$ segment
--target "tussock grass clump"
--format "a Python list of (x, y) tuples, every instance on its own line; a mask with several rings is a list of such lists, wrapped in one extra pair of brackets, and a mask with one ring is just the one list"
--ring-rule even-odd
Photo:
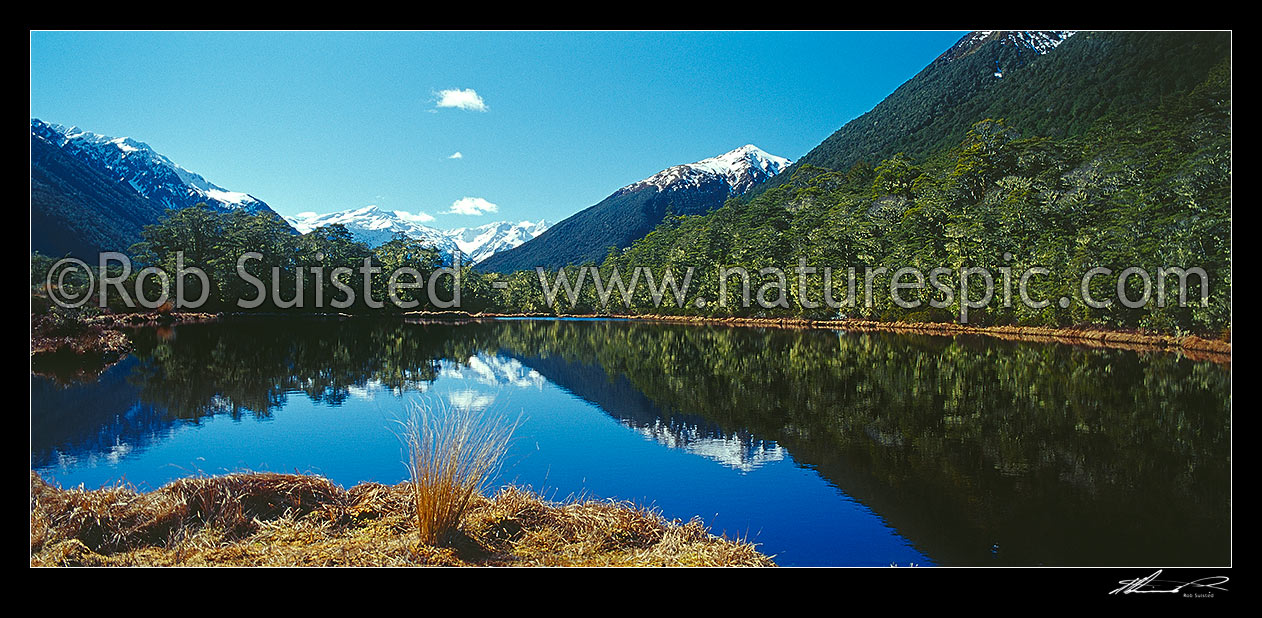
[(368, 482), (346, 490), (319, 476), (254, 473), (181, 479), (146, 494), (124, 485), (94, 490), (55, 488), (31, 472), (31, 565), (358, 565), (363, 566), (464, 565), (615, 565), (772, 566), (772, 561), (747, 543), (711, 536), (699, 520), (668, 522), (656, 512), (609, 500), (554, 504), (527, 490), (507, 486), (491, 499), (483, 494), (499, 469), (515, 426), (465, 410), (447, 409), (436, 412), (415, 405), (403, 431), (412, 481), (390, 486)]
[(472, 494), (457, 535), (447, 544), (424, 543), (416, 526), (415, 490), (410, 482), (391, 486), (365, 482), (346, 491), (324, 478), (303, 475), (245, 474), (184, 479), (144, 494), (127, 487), (64, 490), (50, 485), (31, 472), (31, 564), (35, 566), (174, 566), (401, 566), (424, 565), (463, 566), (774, 566), (750, 544), (710, 535), (698, 519), (685, 523), (664, 520), (658, 513), (611, 501), (552, 503), (527, 490), (507, 486), (492, 497)]
[(404, 438), (408, 451), (407, 467), (411, 475), (417, 526), (421, 542), (430, 545), (449, 544), (455, 539), (458, 527), (475, 496), (479, 496), (502, 463), (514, 428), (496, 417), (484, 417), (468, 410), (441, 408), (435, 411), (418, 404), (412, 404), (410, 418), (405, 424)]

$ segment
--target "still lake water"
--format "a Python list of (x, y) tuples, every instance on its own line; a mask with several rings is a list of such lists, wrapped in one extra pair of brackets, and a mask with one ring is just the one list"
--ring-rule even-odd
[(483, 410), (521, 420), (500, 481), (529, 486), (557, 500), (573, 495), (626, 500), (656, 507), (668, 518), (700, 517), (717, 533), (747, 537), (782, 565), (1065, 565), (1162, 566), (1231, 564), (1230, 368), (1172, 355), (959, 338), (651, 324), (617, 321), (521, 320), (459, 324), (427, 324), (380, 320), (242, 319), (134, 331), (135, 353), (86, 385), (33, 375), (31, 386), (31, 468), (56, 485), (96, 487), (121, 481), (149, 490), (181, 476), (246, 470), (319, 473), (347, 487), (367, 480), (391, 484), (407, 479), (397, 432), (411, 401), (435, 408)]

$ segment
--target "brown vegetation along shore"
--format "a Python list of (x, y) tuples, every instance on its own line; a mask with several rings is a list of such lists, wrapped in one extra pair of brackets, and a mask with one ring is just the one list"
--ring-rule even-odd
[(1231, 355), (1231, 341), (1222, 339), (1207, 339), (1194, 335), (1178, 336), (1138, 331), (1113, 330), (1099, 327), (1085, 326), (1061, 328), (1033, 326), (982, 326), (952, 323), (914, 322), (888, 322), (847, 318), (839, 320), (819, 320), (799, 318), (760, 318), (665, 315), (631, 315), (611, 314), (602, 316), (534, 313), (526, 314), (471, 313), (455, 311), (405, 313), (410, 320), (458, 321), (506, 318), (585, 318), (598, 317), (653, 322), (795, 329), (827, 329), (857, 332), (886, 332), (920, 334), (937, 336), (978, 335), (1013, 341), (1054, 342), (1091, 347), (1134, 350), (1139, 352), (1176, 351), (1194, 360), (1204, 360), (1229, 364)]
[(255, 473), (181, 479), (147, 494), (120, 487), (88, 491), (53, 487), (31, 471), (30, 502), (31, 562), (33, 566), (335, 566), (773, 566), (772, 560), (747, 543), (710, 535), (700, 520), (668, 522), (656, 513), (615, 502), (588, 501), (557, 504), (524, 490), (507, 487), (491, 498), (477, 495), (453, 542), (438, 547), (419, 543), (412, 493), (408, 482), (393, 486), (365, 483), (347, 490), (319, 476)]
[(213, 314), (186, 312), (161, 312), (110, 314), (82, 317), (69, 313), (49, 311), (31, 316), (31, 368), (34, 373), (71, 381), (95, 378), (105, 369), (122, 359), (132, 348), (132, 342), (120, 328), (146, 325), (169, 326), (173, 324), (213, 320), (218, 317)]
[(105, 328), (115, 328), (119, 327), (156, 325), (160, 326), (181, 323), (206, 322), (218, 319), (223, 314), (217, 314), (198, 312), (175, 311), (169, 312), (154, 311), (154, 312), (120, 313), (106, 313), (84, 319), (85, 323), (92, 325), (98, 325)]
[(123, 358), (132, 349), (132, 343), (125, 333), (97, 325), (90, 325), (76, 320), (54, 315), (32, 317), (31, 332), (31, 368), (34, 373), (70, 380), (94, 377), (106, 368)]
[[(795, 329), (827, 329), (857, 332), (891, 332), (938, 336), (979, 335), (1012, 341), (1053, 342), (1097, 348), (1124, 349), (1140, 352), (1178, 352), (1191, 359), (1225, 364), (1231, 361), (1231, 343), (1227, 338), (1209, 339), (1193, 335), (1179, 336), (1149, 332), (1116, 330), (1089, 326), (1061, 328), (1033, 326), (981, 326), (951, 323), (911, 322), (888, 322), (856, 319), (820, 320), (797, 318), (757, 318), (666, 315), (582, 315), (535, 313), (508, 314), (498, 313), (470, 313), (462, 311), (414, 311), (401, 314), (406, 321), (456, 323), (509, 318), (608, 318), (650, 322)], [(144, 313), (104, 314), (72, 322), (52, 314), (32, 316), (31, 364), (36, 373), (61, 377), (92, 377), (123, 357), (131, 348), (130, 341), (120, 328), (149, 325), (165, 326), (180, 323), (213, 321), (222, 315), (190, 312), (152, 312)], [(335, 314), (342, 318), (354, 318), (346, 314)]]

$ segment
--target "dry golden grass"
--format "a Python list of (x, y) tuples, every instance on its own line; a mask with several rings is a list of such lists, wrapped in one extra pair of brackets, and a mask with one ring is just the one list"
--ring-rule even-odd
[(477, 492), (470, 497), (464, 517), (445, 543), (425, 544), (416, 526), (415, 489), (409, 482), (393, 486), (367, 483), (345, 490), (323, 478), (303, 475), (247, 474), (182, 479), (147, 494), (122, 486), (91, 491), (54, 488), (31, 472), (31, 564), (37, 566), (348, 566), (774, 566), (752, 544), (711, 536), (699, 520), (668, 522), (655, 512), (605, 500), (554, 504), (531, 492), (509, 486), (490, 499)]
[(445, 408), (434, 411), (414, 402), (403, 436), (408, 452), (408, 468), (411, 475), (418, 533), (421, 542), (427, 545), (447, 544), (451, 542), (474, 497), (480, 494), (499, 467), (507, 451), (508, 443), (515, 426), (509, 426), (497, 417), (483, 417), (469, 410)]

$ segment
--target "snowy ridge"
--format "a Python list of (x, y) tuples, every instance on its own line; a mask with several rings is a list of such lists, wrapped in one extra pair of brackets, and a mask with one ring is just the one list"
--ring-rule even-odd
[(1076, 33), (1076, 31), (974, 31), (965, 36), (939, 57), (937, 61), (949, 62), (972, 53), (989, 41), (996, 40), (1002, 45), (1028, 49), (1041, 56), (1053, 50)]
[(304, 234), (318, 228), (336, 224), (345, 226), (354, 239), (375, 248), (390, 241), (399, 233), (436, 248), (448, 258), (458, 251), (462, 254), (462, 263), (477, 263), (497, 252), (513, 248), (539, 235), (550, 226), (546, 221), (496, 222), (476, 227), (441, 230), (415, 221), (416, 216), (404, 211), (391, 211), (372, 206), (324, 214), (302, 213), (285, 219), (296, 229)]
[(183, 208), (202, 202), (221, 210), (244, 210), (251, 213), (272, 212), (266, 203), (246, 193), (229, 191), (208, 181), (203, 177), (180, 166), (151, 148), (148, 144), (126, 137), (115, 138), (71, 127), (31, 119), (31, 134), (46, 141), (112, 177), (128, 184), (142, 196), (169, 208)]
[(459, 250), (458, 246), (440, 230), (405, 219), (394, 211), (383, 210), (373, 204), (365, 207), (325, 214), (305, 213), (285, 218), (295, 229), (304, 234), (318, 228), (336, 224), (344, 225), (355, 240), (366, 244), (374, 248), (389, 242), (399, 233), (436, 248), (445, 256), (450, 256)]
[(1076, 33), (1076, 31), (1016, 31), (1007, 33), (999, 42), (1005, 46), (1011, 44), (1019, 45), (1035, 51), (1041, 55), (1050, 52)]
[(743, 193), (753, 186), (764, 181), (786, 169), (792, 163), (789, 159), (769, 154), (750, 143), (724, 154), (692, 163), (670, 167), (648, 178), (623, 187), (619, 192), (628, 192), (654, 188), (660, 191), (669, 190), (674, 191), (695, 188), (710, 182), (720, 182), (726, 184), (731, 195)]
[(506, 221), (490, 223), (482, 226), (449, 230), (445, 232), (459, 247), (467, 258), (475, 263), (480, 262), (496, 253), (514, 248), (540, 235), (550, 227), (546, 220), (542, 219), (536, 222), (524, 221), (515, 223)]

